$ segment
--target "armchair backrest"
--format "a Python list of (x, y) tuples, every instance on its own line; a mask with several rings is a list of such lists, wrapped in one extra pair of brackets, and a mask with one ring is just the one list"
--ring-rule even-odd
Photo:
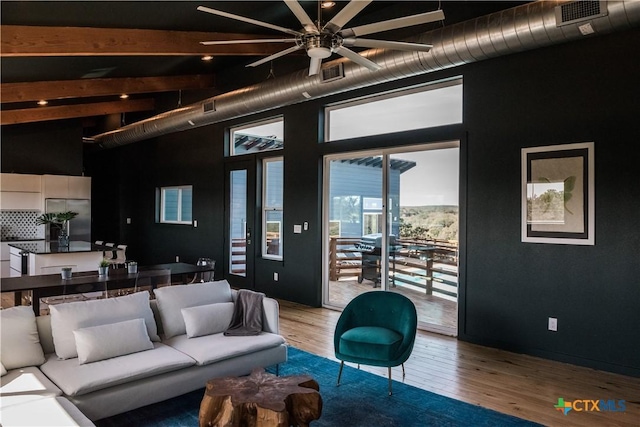
[[(336, 332), (333, 339), (338, 340), (342, 333), (349, 329), (360, 326), (378, 326), (394, 330), (403, 336), (403, 346), (413, 346), (417, 328), (417, 314), (415, 306), (411, 300), (403, 295), (395, 292), (371, 291), (359, 295), (349, 302), (343, 311), (336, 325)], [(336, 349), (338, 344), (336, 340)]]

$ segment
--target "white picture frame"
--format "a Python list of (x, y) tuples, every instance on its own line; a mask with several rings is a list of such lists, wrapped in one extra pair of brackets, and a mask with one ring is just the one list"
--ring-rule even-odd
[(522, 242), (531, 243), (565, 244), (574, 245), (595, 245), (595, 205), (594, 172), (594, 142), (583, 142), (548, 146), (524, 148), (521, 150), (522, 166)]

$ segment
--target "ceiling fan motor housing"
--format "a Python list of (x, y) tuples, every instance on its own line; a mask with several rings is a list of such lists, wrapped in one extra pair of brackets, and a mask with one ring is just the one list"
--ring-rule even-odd
[(325, 59), (332, 55), (332, 49), (337, 46), (337, 42), (335, 39), (335, 35), (328, 33), (322, 33), (320, 34), (309, 34), (304, 36), (303, 40), (305, 48), (309, 57), (314, 58), (318, 58)]

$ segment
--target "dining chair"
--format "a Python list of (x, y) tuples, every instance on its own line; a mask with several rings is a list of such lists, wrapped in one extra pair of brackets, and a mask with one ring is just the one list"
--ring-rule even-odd
[(111, 266), (115, 268), (120, 266), (124, 266), (126, 261), (126, 253), (127, 245), (118, 245), (116, 250), (115, 253), (116, 254), (114, 258), (110, 260), (109, 261)]
[[(103, 257), (108, 260), (114, 259), (116, 255), (115, 252), (115, 243), (108, 242), (103, 244), (105, 245), (103, 246), (114, 248), (110, 251), (103, 251)], [(111, 254), (108, 254), (108, 252), (111, 252)]]

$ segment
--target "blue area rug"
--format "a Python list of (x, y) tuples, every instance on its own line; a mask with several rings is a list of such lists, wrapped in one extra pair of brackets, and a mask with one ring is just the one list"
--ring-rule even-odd
[[(393, 385), (393, 396), (388, 396), (388, 382), (385, 378), (345, 365), (340, 386), (335, 386), (339, 367), (338, 363), (289, 346), (288, 362), (280, 366), (280, 375), (310, 375), (319, 383), (323, 404), (322, 415), (320, 419), (311, 423), (311, 427), (367, 427), (390, 426), (402, 427), (447, 426), (540, 426), (534, 423), (487, 409), (445, 397), (395, 381)], [(98, 427), (157, 427), (198, 426), (198, 410), (204, 393), (203, 389), (172, 399), (95, 422)], [(273, 374), (276, 369), (268, 368)]]

